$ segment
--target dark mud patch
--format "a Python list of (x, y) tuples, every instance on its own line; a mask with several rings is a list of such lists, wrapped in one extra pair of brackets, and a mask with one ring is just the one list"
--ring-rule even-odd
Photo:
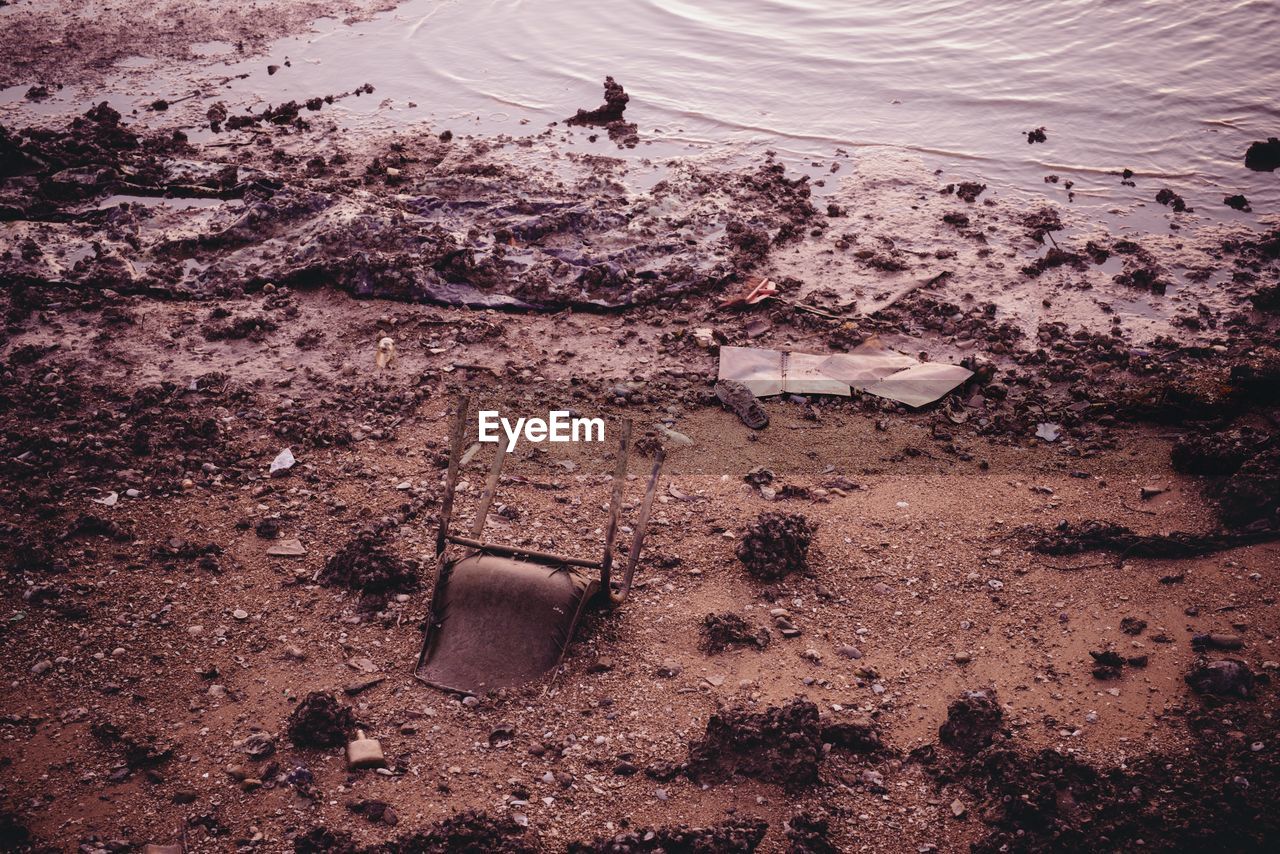
[(881, 752), (884, 747), (879, 727), (873, 720), (857, 717), (850, 718), (842, 717), (824, 717), (821, 721), (821, 737), (823, 742), (839, 749), (861, 754), (873, 754)]
[(754, 852), (761, 843), (768, 829), (768, 824), (764, 820), (747, 818), (731, 820), (707, 827), (667, 826), (655, 828), (647, 827), (623, 832), (611, 837), (601, 837), (591, 842), (571, 842), (566, 850), (571, 854), (678, 854), (711, 854), (715, 852)]
[(702, 637), (702, 647), (706, 652), (714, 654), (733, 647), (750, 647), (762, 650), (768, 646), (771, 636), (767, 628), (762, 627), (754, 628), (740, 615), (730, 612), (718, 614), (707, 614), (704, 618), (701, 631)]
[(787, 854), (836, 854), (841, 850), (830, 841), (831, 819), (827, 814), (815, 811), (803, 811), (790, 818), (786, 823)]
[(346, 745), (349, 738), (354, 732), (358, 723), (352, 709), (339, 704), (331, 695), (321, 692), (311, 692), (302, 701), (289, 717), (286, 726), (286, 732), (296, 746), (326, 748)]
[(351, 540), (327, 561), (318, 578), (322, 584), (341, 587), (373, 596), (394, 592), (410, 592), (418, 587), (418, 575), (416, 563), (404, 560), (392, 554), (376, 534), (363, 532)]
[[(1280, 538), (1280, 531), (1273, 529), (1203, 533), (1174, 532), (1167, 534), (1139, 535), (1127, 526), (1092, 520), (1078, 523), (1064, 522), (1051, 531), (1032, 533), (1030, 546), (1033, 551), (1046, 555), (1063, 556), (1096, 551), (1117, 552), (1119, 558), (1136, 557), (1166, 559), (1195, 557)], [(1273, 496), (1266, 501), (1275, 502)]]
[(704, 738), (689, 745), (687, 771), (689, 778), (699, 784), (722, 783), (739, 776), (783, 785), (789, 789), (798, 789), (816, 782), (822, 753), (822, 740), (817, 707), (809, 701), (797, 699), (783, 706), (757, 711), (744, 707), (725, 708), (714, 713), (708, 722)]
[[(496, 818), (483, 811), (466, 810), (434, 823), (429, 829), (408, 834), (384, 843), (359, 846), (349, 832), (318, 825), (294, 839), (294, 854), (453, 854), (457, 852), (496, 852), (500, 854), (530, 854), (542, 850), (533, 842), (522, 839), (523, 829), (509, 818)], [(370, 812), (379, 816), (375, 820), (386, 824), (387, 805), (379, 801), (364, 801), (363, 813), (368, 819)]]
[(816, 530), (816, 523), (811, 522), (802, 515), (765, 512), (749, 525), (736, 549), (736, 555), (753, 577), (768, 581), (780, 579), (791, 573), (806, 571), (809, 548)]
[[(0, 215), (14, 223), (15, 244), (31, 250), (0, 255), (0, 276), (35, 285), (55, 284), (177, 298), (231, 295), (273, 287), (334, 288), (363, 297), (521, 310), (563, 307), (614, 308), (680, 298), (733, 286), (781, 244), (800, 237), (816, 216), (806, 175), (793, 178), (771, 157), (755, 169), (731, 172), (682, 167), (641, 196), (630, 196), (591, 163), (579, 163), (583, 180), (567, 181), (550, 165), (477, 139), (464, 146), (429, 135), (399, 138), (363, 161), (339, 152), (304, 159), (277, 151), (254, 168), (200, 157), (181, 137), (139, 137), (104, 105), (59, 131), (27, 130), (0, 134)], [(113, 193), (242, 200), (235, 208), (182, 207), (163, 212), (133, 204), (98, 210), (93, 204)], [(306, 127), (273, 125), (275, 135), (307, 136)], [(673, 205), (684, 212), (676, 222), (662, 212)]]
[(1280, 167), (1280, 140), (1275, 137), (1271, 137), (1264, 141), (1255, 141), (1247, 149), (1244, 160), (1246, 167), (1255, 171), (1274, 171)]
[[(932, 771), (939, 785), (963, 785), (979, 803), (977, 811), (986, 827), (985, 836), (971, 847), (974, 852), (1113, 851), (1117, 850), (1252, 851), (1272, 848), (1280, 827), (1276, 788), (1280, 767), (1274, 752), (1254, 746), (1275, 736), (1269, 711), (1227, 696), (1209, 696), (1213, 709), (1190, 709), (1184, 715), (1192, 742), (1190, 749), (1171, 754), (1149, 753), (1132, 756), (1119, 766), (1092, 765), (1073, 754), (1047, 749), (1032, 753), (1011, 740), (998, 740), (975, 751), (944, 754)], [(919, 754), (929, 764), (928, 750)]]
[(1186, 676), (1185, 681), (1197, 694), (1217, 697), (1247, 699), (1255, 695), (1255, 677), (1247, 664), (1239, 659), (1228, 658), (1212, 660), (1200, 659)]
[(636, 124), (625, 122), (623, 116), (630, 97), (611, 75), (604, 79), (604, 104), (592, 110), (578, 109), (575, 115), (565, 121), (572, 126), (598, 126), (606, 129), (611, 139), (621, 147), (633, 148), (639, 141)]
[(948, 708), (947, 719), (940, 727), (939, 736), (942, 743), (963, 753), (973, 754), (990, 745), (1000, 731), (1003, 723), (1003, 711), (993, 691), (972, 691), (953, 701)]

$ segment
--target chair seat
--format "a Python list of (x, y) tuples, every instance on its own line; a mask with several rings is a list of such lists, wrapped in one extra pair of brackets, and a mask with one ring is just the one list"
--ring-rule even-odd
[(530, 681), (556, 666), (571, 639), (583, 608), (599, 589), (599, 580), (574, 567), (542, 564), (482, 553), (455, 560), (446, 565), (433, 608), (434, 622), (428, 627), (426, 645), (416, 675), (430, 685), (460, 693), (477, 694)]

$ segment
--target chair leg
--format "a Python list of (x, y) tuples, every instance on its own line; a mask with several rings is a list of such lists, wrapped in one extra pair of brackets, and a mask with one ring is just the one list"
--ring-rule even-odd
[(489, 510), (495, 495), (506, 453), (506, 443), (499, 438), (496, 454), (491, 467), (470, 533), (471, 539), (480, 540), (486, 523)]
[(616, 605), (621, 604), (627, 596), (631, 588), (634, 574), (641, 552), (653, 503), (655, 499), (661, 470), (665, 459), (665, 449), (659, 448), (656, 455), (645, 497), (642, 504), (620, 589), (616, 594), (610, 593), (610, 601)]
[(450, 440), (450, 454), (444, 495), (442, 501), (436, 543), (436, 556), (442, 555), (445, 551), (457, 483), (460, 458), (465, 437), (467, 413), (469, 401), (466, 395), (462, 395), (458, 400), (454, 423)]
[(604, 552), (601, 563), (601, 590), (606, 596), (610, 595), (610, 579), (613, 556), (613, 548), (621, 511), (623, 485), (626, 477), (632, 427), (632, 420), (628, 418), (623, 421), (617, 462), (612, 482), (612, 490), (608, 517), (606, 526)]

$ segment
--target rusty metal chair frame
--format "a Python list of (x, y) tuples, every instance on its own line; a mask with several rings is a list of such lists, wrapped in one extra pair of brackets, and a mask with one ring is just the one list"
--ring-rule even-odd
[[(457, 562), (450, 557), (451, 545), (468, 550), (470, 556), (489, 554), (535, 564), (593, 569), (600, 572), (598, 591), (592, 596), (583, 596), (569, 626), (575, 628), (587, 605), (598, 601), (614, 607), (621, 605), (629, 594), (639, 560), (666, 452), (660, 448), (656, 454), (622, 576), (615, 589), (613, 574), (613, 554), (621, 515), (623, 488), (627, 473), (633, 426), (631, 419), (623, 420), (616, 465), (613, 474), (603, 553), (599, 561), (486, 542), (483, 538), (487, 518), (496, 493), (507, 451), (505, 443), (499, 441), (468, 536), (454, 535), (450, 530), (467, 424), (469, 401), (465, 395), (458, 399), (450, 436), (450, 454), (436, 540), (436, 562), (430, 615), (415, 670), (415, 678), (433, 685), (419, 674), (426, 662), (433, 636), (439, 625), (438, 605), (450, 565)], [(556, 665), (562, 662), (569, 645), (567, 640)]]

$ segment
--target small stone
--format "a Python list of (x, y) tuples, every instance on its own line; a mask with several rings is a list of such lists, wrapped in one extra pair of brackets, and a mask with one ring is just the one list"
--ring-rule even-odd
[(269, 476), (276, 477), (282, 476), (286, 473), (295, 465), (296, 461), (294, 456), (289, 448), (284, 448), (271, 463), (269, 469)]
[(960, 800), (956, 799), (951, 802), (950, 807), (952, 813), (954, 817), (959, 818), (963, 817), (966, 812), (966, 807)]
[(657, 671), (657, 675), (663, 678), (673, 678), (677, 677), (681, 674), (683, 669), (681, 664), (677, 661), (673, 659), (665, 659)]
[(299, 557), (304, 556), (308, 553), (298, 538), (289, 538), (273, 542), (266, 551), (267, 556), (292, 557)]
[(42, 659), (34, 664), (30, 670), (31, 674), (35, 676), (39, 676), (49, 671), (54, 666), (52, 660), (46, 659)]
[(249, 613), (242, 609), (237, 608), (232, 612), (232, 616), (237, 620), (245, 620), (249, 617)]
[(997, 579), (991, 579), (986, 583), (990, 590), (998, 592), (1004, 588), (1004, 583)]
[(860, 659), (863, 655), (860, 649), (850, 644), (844, 644), (837, 650), (838, 654), (847, 659), (856, 660)]
[(953, 661), (957, 664), (963, 665), (972, 662), (972, 657), (970, 653), (961, 651), (954, 654)]

